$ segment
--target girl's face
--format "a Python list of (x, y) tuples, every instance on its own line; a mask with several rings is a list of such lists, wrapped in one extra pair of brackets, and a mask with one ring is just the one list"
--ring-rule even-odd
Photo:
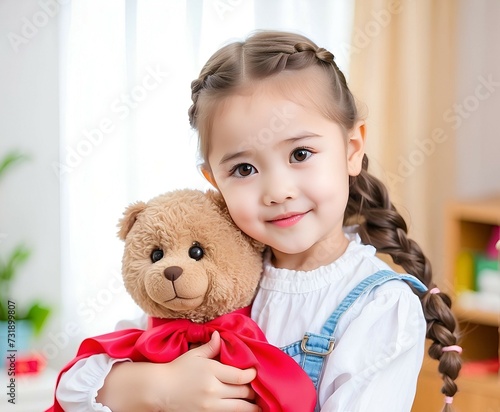
[(251, 94), (230, 96), (214, 117), (210, 138), (210, 149), (208, 157), (213, 182), (223, 195), (233, 219), (239, 228), (251, 237), (271, 247), (275, 266), (292, 269), (309, 270), (331, 262), (344, 252), (348, 242), (342, 231), (343, 218), (348, 196), (349, 175), (356, 175), (360, 171), (364, 145), (363, 126), (359, 125), (346, 137), (337, 123), (320, 114), (308, 97), (304, 94), (301, 105), (286, 98), (268, 83), (266, 87), (257, 87)]

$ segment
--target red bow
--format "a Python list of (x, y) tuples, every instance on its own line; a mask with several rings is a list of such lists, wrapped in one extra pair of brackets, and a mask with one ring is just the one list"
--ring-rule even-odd
[[(63, 368), (58, 379), (79, 360), (95, 354), (105, 353), (114, 358), (129, 358), (137, 362), (146, 361), (157, 363), (170, 362), (187, 351), (190, 343), (207, 343), (213, 332), (218, 330), (221, 339), (220, 362), (243, 369), (253, 367), (257, 369), (257, 375), (251, 385), (257, 396), (256, 403), (266, 412), (304, 412), (313, 411), (316, 403), (316, 392), (311, 380), (295, 361), (276, 347), (269, 344), (260, 328), (249, 316), (250, 308), (244, 308), (202, 324), (194, 323), (185, 319), (153, 319), (153, 326), (150, 330), (129, 329), (106, 334), (83, 341), (75, 358)], [(59, 412), (63, 411), (56, 399), (54, 405), (45, 412)]]

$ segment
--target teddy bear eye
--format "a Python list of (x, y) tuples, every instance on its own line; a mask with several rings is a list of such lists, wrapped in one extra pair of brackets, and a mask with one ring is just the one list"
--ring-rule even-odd
[(193, 242), (193, 245), (190, 247), (189, 252), (189, 257), (197, 261), (201, 259), (204, 255), (204, 251), (200, 244), (197, 242)]
[(164, 255), (163, 251), (160, 249), (155, 249), (151, 254), (151, 261), (154, 263), (162, 259)]

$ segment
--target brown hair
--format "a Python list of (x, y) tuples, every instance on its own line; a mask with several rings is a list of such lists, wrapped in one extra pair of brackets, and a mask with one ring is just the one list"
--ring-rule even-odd
[[(345, 78), (334, 61), (334, 56), (328, 51), (319, 47), (306, 37), (292, 33), (269, 31), (254, 32), (245, 42), (234, 42), (217, 51), (206, 63), (197, 79), (192, 82), (192, 105), (189, 109), (190, 124), (199, 132), (201, 156), (207, 158), (212, 111), (221, 100), (245, 85), (251, 85), (252, 81), (265, 79), (278, 74), (314, 67), (318, 68), (326, 74), (328, 79), (329, 102), (326, 115), (337, 123), (346, 131), (351, 131), (360, 117), (355, 100), (349, 89)], [(368, 157), (364, 155), (362, 169), (358, 176), (350, 177), (349, 197), (343, 223), (358, 223), (360, 237), (364, 243), (373, 245), (379, 252), (389, 254), (394, 262), (418, 278), (430, 289), (436, 288), (432, 278), (431, 265), (416, 242), (408, 238), (406, 223), (389, 199), (388, 191), (383, 183), (368, 172)], [(443, 348), (457, 344), (456, 322), (451, 310), (451, 300), (445, 293), (419, 293), (427, 323), (427, 338), (432, 341), (428, 354), (439, 361), (439, 369), (444, 381), (442, 393), (452, 398), (458, 390), (455, 381), (461, 367), (461, 356), (455, 351), (443, 352)], [(451, 411), (450, 405), (446, 403), (444, 411)]]

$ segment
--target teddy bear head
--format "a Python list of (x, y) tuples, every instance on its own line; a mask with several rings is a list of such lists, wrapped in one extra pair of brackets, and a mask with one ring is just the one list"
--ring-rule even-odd
[(125, 241), (122, 270), (125, 287), (136, 303), (150, 316), (161, 318), (185, 318), (197, 322), (205, 322), (250, 304), (254, 296), (261, 275), (263, 245), (250, 238), (235, 226), (229, 214), (222, 197), (218, 192), (185, 189), (169, 192), (154, 198), (147, 203), (139, 202), (127, 207), (119, 224), (119, 237)]

